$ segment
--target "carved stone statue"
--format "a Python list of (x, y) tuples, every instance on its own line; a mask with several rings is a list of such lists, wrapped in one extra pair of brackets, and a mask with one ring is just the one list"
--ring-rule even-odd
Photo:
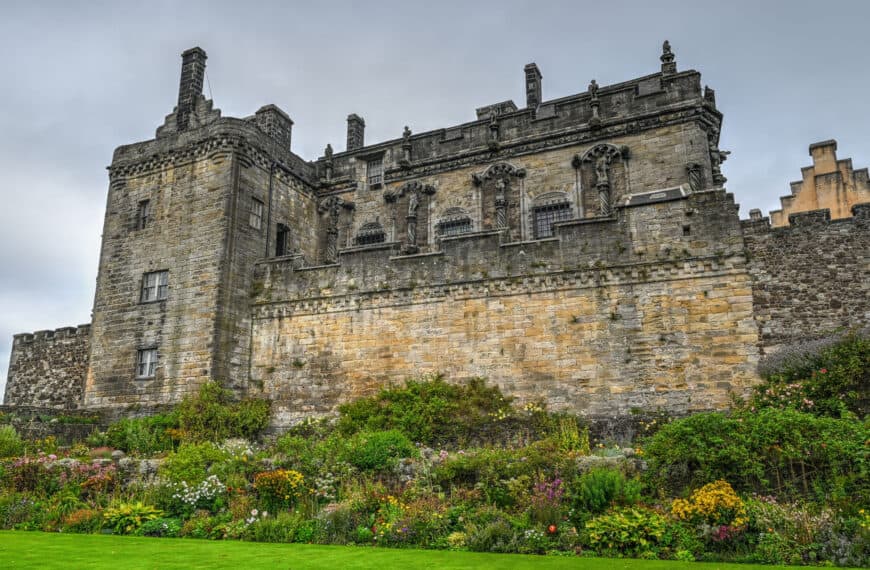
[(594, 78), (588, 86), (588, 90), (590, 94), (592, 99), (597, 99), (598, 97), (599, 86)]
[(326, 148), (325, 149), (325, 158), (326, 160), (331, 162), (333, 158), (333, 150), (331, 146), (331, 144), (327, 144)]
[(672, 51), (671, 46), (668, 40), (663, 41), (662, 50), (662, 54), (665, 55), (672, 55)]
[(409, 197), (408, 216), (416, 216), (417, 211), (419, 204), (419, 198), (417, 192), (411, 192)]
[(331, 181), (333, 172), (333, 150), (331, 144), (327, 144), (324, 152), (325, 156), (325, 178), (327, 182)]
[(596, 186), (609, 185), (609, 168), (610, 164), (609, 157), (605, 154), (598, 156), (595, 162)]
[(410, 142), (410, 137), (412, 133), (407, 124), (404, 128), (403, 135), (403, 144), (411, 143)]
[(506, 212), (507, 203), (506, 196), (506, 184), (503, 179), (500, 178), (495, 181), (495, 187), (496, 193), (495, 197), (496, 225), (497, 229), (503, 229), (507, 227)]
[(697, 163), (690, 163), (686, 166), (689, 181), (689, 185), (692, 192), (697, 192), (701, 190), (702, 181), (701, 180), (701, 165)]

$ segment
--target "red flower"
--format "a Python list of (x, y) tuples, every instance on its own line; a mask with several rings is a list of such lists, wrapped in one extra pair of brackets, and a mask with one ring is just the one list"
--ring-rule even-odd
[(827, 373), (827, 369), (826, 368), (822, 368), (820, 371), (821, 374), (823, 374)]
[(548, 533), (551, 534), (555, 534), (557, 530), (557, 526), (554, 524), (550, 524), (547, 529)]

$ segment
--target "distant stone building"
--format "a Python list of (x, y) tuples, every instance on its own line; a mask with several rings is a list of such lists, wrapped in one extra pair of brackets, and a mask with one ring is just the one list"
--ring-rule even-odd
[(827, 208), (832, 219), (848, 218), (852, 216), (852, 207), (858, 204), (870, 202), (870, 178), (867, 167), (854, 171), (851, 159), (838, 160), (836, 155), (837, 145), (836, 140), (829, 140), (809, 145), (809, 153), (813, 160), (813, 165), (801, 169), (802, 179), (791, 183), (791, 195), (780, 198), (782, 209), (769, 212), (772, 226), (779, 227), (788, 225), (790, 214)]
[(592, 80), (586, 92), (545, 101), (540, 70), (534, 63), (524, 67), (525, 106), (506, 101), (478, 108), (475, 121), (418, 134), (406, 127), (396, 139), (366, 145), (364, 119), (348, 115), (346, 149), (308, 161), (291, 152), (293, 120), (272, 104), (243, 119), (223, 117), (202, 94), (206, 54), (199, 47), (184, 52), (177, 106), (151, 140), (117, 148), (109, 172), (109, 188), (92, 325), (15, 336), (5, 403), (122, 411), (172, 404), (213, 378), (241, 394), (271, 397), (278, 427), (334, 410), (339, 403), (411, 377), (440, 371), (453, 381), (482, 375), (522, 402), (544, 399), (552, 408), (577, 411), (591, 418), (626, 416), (639, 409), (679, 413), (727, 407), (731, 393), (743, 393), (755, 380), (758, 355), (800, 334), (868, 322), (869, 205), (854, 205), (848, 222), (831, 223), (824, 211), (793, 216), (792, 227), (773, 230), (761, 216), (742, 223), (720, 167), (729, 154), (718, 147), (722, 116), (697, 71), (677, 71), (674, 54), (666, 41), (656, 73), (605, 87)]

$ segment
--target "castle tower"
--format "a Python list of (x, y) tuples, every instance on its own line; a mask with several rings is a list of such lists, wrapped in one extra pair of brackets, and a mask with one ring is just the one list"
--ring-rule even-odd
[(249, 304), (253, 263), (272, 252), (280, 238), (283, 246), (304, 255), (306, 244), (316, 241), (297, 228), (309, 227), (316, 211), (313, 199), (306, 197), (311, 167), (290, 152), (292, 120), (274, 105), (265, 106), (249, 119), (225, 119), (202, 95), (206, 53), (198, 47), (183, 52), (177, 107), (151, 140), (117, 148), (113, 156), (93, 316), (89, 363), (83, 398), (86, 407), (117, 407), (133, 404), (149, 406), (176, 402), (211, 378), (242, 392), (247, 387), (251, 314)]

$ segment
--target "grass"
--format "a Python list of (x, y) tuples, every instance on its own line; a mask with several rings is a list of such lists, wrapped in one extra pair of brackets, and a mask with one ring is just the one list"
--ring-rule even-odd
[(771, 570), (769, 566), (756, 565), (568, 557), (551, 557), (423, 550), (239, 542), (129, 537), (99, 535), (55, 534), (36, 532), (0, 531), (0, 558), (3, 568), (27, 568), (75, 570), (82, 569), (204, 569), (231, 568), (247, 570), (264, 569), (322, 569), (326, 570), (375, 568), (381, 570), (396, 568), (409, 569), (435, 568), (440, 569), (520, 569), (549, 570), (572, 569), (595, 570)]

